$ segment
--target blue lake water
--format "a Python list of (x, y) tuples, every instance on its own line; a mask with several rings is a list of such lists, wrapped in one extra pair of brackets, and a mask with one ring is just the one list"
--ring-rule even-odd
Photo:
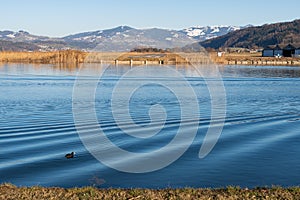
[[(158, 188), (175, 187), (224, 187), (230, 185), (237, 185), (243, 187), (269, 186), (273, 185), (290, 186), (300, 185), (300, 67), (290, 67), (224, 66), (219, 68), (226, 93), (226, 118), (221, 136), (212, 151), (205, 158), (199, 159), (198, 154), (211, 118), (211, 98), (205, 80), (190, 68), (170, 66), (180, 72), (185, 77), (184, 81), (170, 77), (161, 72), (161, 66), (147, 66), (152, 73), (160, 75), (153, 78), (147, 74), (139, 74), (124, 79), (115, 101), (116, 105), (112, 110), (113, 91), (121, 76), (132, 69), (130, 66), (109, 67), (103, 74), (95, 93), (94, 105), (98, 122), (109, 139), (117, 146), (129, 152), (144, 153), (159, 149), (169, 144), (180, 126), (188, 134), (190, 130), (189, 122), (200, 120), (198, 130), (192, 143), (180, 158), (164, 168), (149, 173), (128, 173), (114, 169), (97, 160), (84, 145), (75, 127), (72, 106), (72, 96), (78, 68), (67, 69), (49, 65), (10, 64), (0, 66), (0, 183), (7, 182), (22, 186), (36, 185), (70, 187), (91, 185), (104, 188), (111, 187), (131, 188), (136, 187)], [(163, 121), (162, 129), (151, 138), (143, 139), (126, 135), (116, 121), (113, 112), (133, 131), (147, 135), (160, 125), (147, 126), (152, 121), (149, 112), (154, 105), (159, 105), (164, 108), (165, 113), (161, 113), (162, 109), (152, 110), (155, 123), (159, 124)], [(192, 114), (194, 109), (190, 96), (185, 94), (185, 80), (193, 88), (199, 104), (200, 119)], [(85, 78), (88, 88), (90, 82), (97, 80), (97, 65), (84, 66)], [(130, 158), (111, 155), (111, 159), (125, 166), (134, 163)], [(95, 125), (87, 121), (80, 125), (85, 132), (95, 132)], [(181, 116), (180, 103), (176, 95), (182, 96), (182, 100), (190, 115)], [(135, 87), (137, 82), (150, 81), (130, 94), (130, 102), (126, 100), (127, 93)], [(77, 153), (74, 159), (66, 159), (64, 155), (73, 151)], [(128, 122), (126, 104), (128, 104), (130, 117), (138, 128)], [(163, 87), (163, 83), (178, 91), (183, 91), (182, 94), (176, 94), (169, 88)], [(87, 103), (81, 102), (83, 113)]]

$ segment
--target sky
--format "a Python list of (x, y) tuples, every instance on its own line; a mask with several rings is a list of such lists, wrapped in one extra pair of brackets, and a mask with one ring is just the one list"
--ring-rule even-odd
[(55, 37), (59, 37), (81, 32), (107, 29), (122, 25), (127, 25), (136, 28), (153, 28), (153, 27), (179, 30), (193, 26), (220, 25), (262, 25), (268, 23), (291, 21), (295, 19), (300, 19), (300, 0), (294, 0), (282, 1), (276, 0), (185, 0), (80, 0), (0, 0), (0, 30), (10, 30), (15, 31), (24, 30), (36, 35), (42, 35)]

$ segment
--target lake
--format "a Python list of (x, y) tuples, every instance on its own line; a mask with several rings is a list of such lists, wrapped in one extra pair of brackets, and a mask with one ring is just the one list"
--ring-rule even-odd
[[(113, 187), (118, 188), (216, 187), (232, 185), (244, 187), (269, 186), (273, 185), (290, 186), (300, 185), (300, 68), (280, 66), (223, 66), (219, 68), (226, 95), (226, 116), (220, 137), (211, 151), (203, 158), (199, 158), (199, 151), (210, 123), (212, 115), (211, 95), (206, 83), (215, 79), (211, 78), (205, 79), (188, 67), (168, 66), (179, 73), (171, 76), (160, 66), (147, 66), (145, 72), (141, 67), (115, 66), (100, 67), (92, 64), (83, 66), (80, 96), (74, 100), (74, 86), (76, 82), (76, 75), (79, 69), (48, 65), (12, 64), (0, 65), (0, 183), (9, 182), (19, 186), (30, 186), (34, 185), (70, 187), (90, 185), (103, 188)], [(112, 152), (107, 143), (92, 139), (89, 147), (83, 141), (83, 134), (97, 133), (100, 128), (109, 140), (128, 155), (142, 156), (138, 164), (134, 158)], [(180, 142), (172, 146), (171, 142), (179, 129), (185, 134), (179, 141), (192, 137), (191, 144), (173, 161), (158, 169), (154, 169), (157, 164), (161, 163), (175, 152), (182, 147)], [(172, 151), (165, 151), (160, 160), (147, 163), (150, 156), (160, 156), (151, 154), (168, 145)], [(76, 121), (73, 107), (78, 107), (77, 118), (90, 115), (89, 110), (94, 108), (97, 124), (89, 119)], [(117, 169), (137, 170), (142, 169), (144, 159), (146, 168), (153, 166), (153, 170), (136, 173)], [(90, 88), (96, 81), (97, 85), (92, 99), (85, 98)], [(77, 153), (73, 159), (65, 159), (65, 154), (73, 151)], [(99, 149), (100, 161), (90, 150)], [(197, 127), (195, 136), (190, 135), (196, 123)], [(128, 74), (133, 68), (138, 70), (135, 74)], [(198, 103), (196, 107), (192, 96), (196, 97)], [(98, 83), (99, 73), (103, 73)], [(194, 93), (188, 92), (192, 88)], [(130, 135), (123, 132), (130, 131)]]

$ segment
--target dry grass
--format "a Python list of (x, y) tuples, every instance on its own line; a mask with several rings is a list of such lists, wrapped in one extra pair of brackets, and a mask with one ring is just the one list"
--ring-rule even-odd
[(68, 189), (52, 187), (48, 188), (35, 186), (33, 187), (17, 187), (11, 184), (2, 184), (0, 187), (0, 199), (42, 199), (66, 199), (70, 200), (89, 199), (122, 199), (132, 200), (137, 199), (158, 199), (156, 200), (165, 199), (217, 199), (221, 200), (250, 199), (283, 199), (287, 200), (292, 199), (300, 199), (300, 187), (286, 188), (275, 187), (269, 188), (243, 189), (237, 187), (228, 187), (224, 189), (197, 189), (193, 188), (173, 189), (163, 189), (159, 190), (149, 189), (99, 189), (91, 187), (75, 188)]
[(77, 64), (82, 63), (91, 63), (114, 62), (115, 60), (122, 61), (126, 61), (126, 62), (131, 60), (136, 61), (163, 61), (163, 63), (187, 63), (187, 61), (178, 54), (170, 53), (155, 53), (157, 52), (149, 53), (125, 52), (84, 52), (73, 50), (65, 50), (67, 51), (44, 52), (0, 52), (0, 62), (5, 63), (25, 63), (46, 64), (73, 63)]
[[(147, 53), (125, 52), (90, 52), (90, 53), (73, 50), (65, 50), (67, 51), (43, 52), (0, 52), (0, 62), (13, 63), (39, 63), (43, 64), (64, 63), (78, 63), (89, 62), (93, 63), (108, 62), (114, 62), (116, 59), (120, 61), (128, 61), (133, 60), (138, 61), (142, 61), (146, 60), (151, 61), (156, 61), (160, 60), (167, 61), (183, 61), (183, 60), (174, 54), (167, 53), (161, 54), (163, 53)], [(150, 54), (154, 57), (149, 57)], [(157, 56), (161, 55), (161, 57), (155, 57)]]
[(300, 58), (292, 58), (284, 57), (280, 58), (270, 57), (262, 57), (262, 53), (226, 53), (224, 54), (220, 57), (218, 57), (216, 52), (210, 53), (210, 55), (212, 61), (218, 64), (226, 64), (224, 65), (231, 64), (236, 64), (257, 65), (290, 65), (299, 66), (300, 64)]
[(261, 53), (252, 54), (248, 53), (225, 53), (220, 57), (218, 57), (216, 52), (212, 52), (211, 54), (210, 52), (210, 58), (215, 62), (220, 64), (224, 64), (228, 61), (233, 60), (242, 60), (251, 59), (259, 57), (262, 57)]
[(88, 53), (85, 59), (85, 62), (97, 63), (104, 62), (112, 62), (124, 54), (123, 52), (91, 52), (89, 53)]
[(0, 62), (15, 63), (37, 63), (44, 64), (63, 63), (82, 63), (86, 57), (87, 53), (79, 51), (73, 50), (67, 50), (65, 51), (45, 52), (0, 52)]
[(130, 64), (131, 59), (132, 60), (137, 63), (146, 63), (145, 61), (156, 64), (160, 62), (164, 64), (184, 64), (196, 62), (205, 64), (211, 62), (211, 61), (218, 64), (231, 64), (262, 65), (300, 65), (300, 58), (287, 58), (261, 57), (261, 53), (226, 53), (219, 57), (218, 57), (216, 52), (208, 54), (209, 56), (203, 53), (155, 53), (157, 52), (149, 53), (127, 52), (85, 52), (73, 50), (65, 50), (67, 51), (43, 52), (0, 52), (0, 62), (5, 63), (23, 63), (46, 64), (62, 64), (99, 63), (105, 62), (114, 63), (116, 59), (122, 64)]

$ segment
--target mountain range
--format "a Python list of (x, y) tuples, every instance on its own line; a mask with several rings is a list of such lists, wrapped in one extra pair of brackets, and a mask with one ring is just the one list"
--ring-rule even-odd
[(129, 51), (135, 48), (150, 47), (165, 49), (176, 49), (188, 51), (196, 51), (203, 47), (216, 49), (220, 48), (235, 47), (253, 49), (263, 48), (271, 45), (282, 44), (280, 45), (293, 44), (300, 45), (300, 19), (289, 22), (283, 22), (271, 24), (267, 24), (260, 26), (252, 26), (250, 25), (237, 27), (235, 26), (196, 26), (181, 30), (174, 30), (154, 28), (148, 29), (138, 29), (127, 26), (121, 26), (110, 29), (79, 33), (58, 38), (43, 36), (36, 36), (24, 31), (12, 32), (14, 31), (0, 31), (0, 51), (45, 51), (71, 49), (77, 49), (87, 51)]
[(25, 31), (20, 31), (16, 32), (10, 31), (0, 31), (0, 51), (33, 51), (37, 50), (42, 51), (60, 50), (67, 49), (76, 49), (88, 51), (98, 50), (99, 51), (129, 51), (137, 47), (152, 47), (165, 49), (166, 48), (182, 47), (194, 43), (221, 36), (231, 32), (245, 28), (246, 27), (228, 26), (196, 26), (181, 30), (172, 30), (155, 28), (147, 29), (137, 29), (127, 26), (121, 26), (110, 29), (79, 33), (58, 38), (43, 36), (37, 36)]

